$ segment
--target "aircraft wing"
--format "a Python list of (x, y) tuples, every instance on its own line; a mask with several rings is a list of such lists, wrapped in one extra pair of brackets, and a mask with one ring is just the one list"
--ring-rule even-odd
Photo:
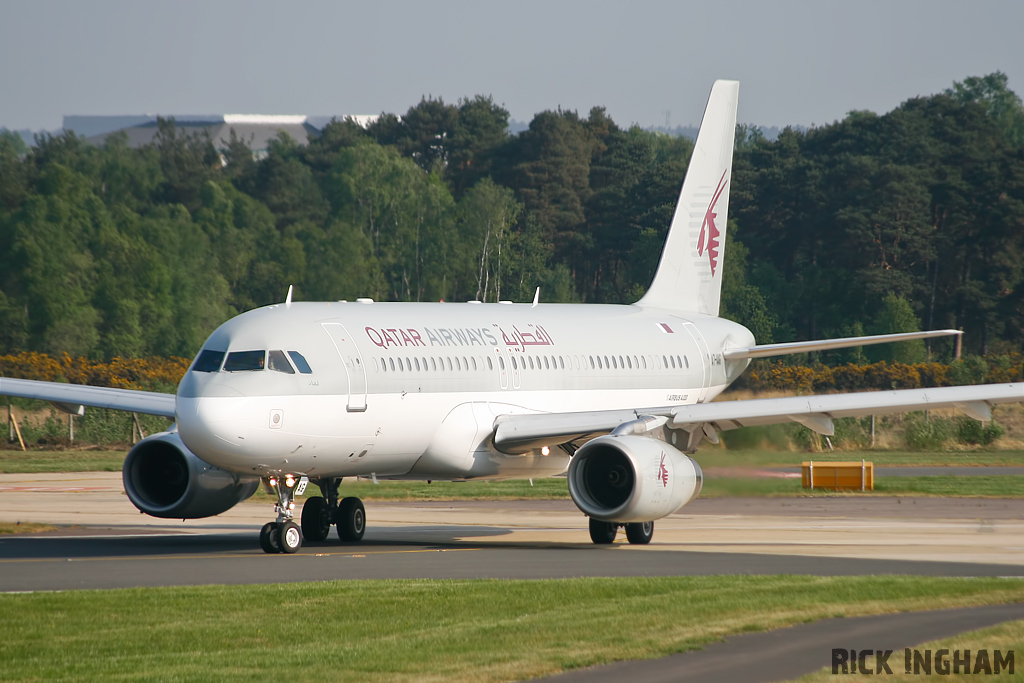
[(706, 436), (717, 443), (717, 432), (749, 426), (796, 422), (822, 434), (833, 435), (833, 419), (945, 408), (957, 408), (978, 421), (991, 419), (991, 406), (1002, 403), (1024, 402), (1024, 383), (1000, 384), (819, 395), (729, 401), (642, 409), (498, 416), (495, 422), (494, 445), (500, 452), (522, 454), (539, 447), (556, 445), (587, 437), (610, 433), (621, 425), (645, 416), (665, 417), (669, 428)]
[(8, 378), (0, 378), (0, 395), (46, 400), (54, 403), (68, 412), (77, 413), (79, 406), (86, 406), (127, 411), (160, 416), (175, 419), (175, 395), (137, 390), (97, 387), (73, 384)]

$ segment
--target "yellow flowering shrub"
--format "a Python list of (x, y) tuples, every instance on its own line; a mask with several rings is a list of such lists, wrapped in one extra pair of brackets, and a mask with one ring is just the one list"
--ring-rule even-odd
[(106, 361), (72, 357), (66, 354), (57, 359), (34, 351), (8, 355), (0, 355), (0, 376), (27, 379), (62, 382), (109, 387), (166, 391), (173, 390), (189, 367), (190, 360), (178, 357), (164, 358), (116, 358)]
[(1005, 383), (1022, 381), (1024, 354), (1014, 353), (1001, 356), (978, 358), (953, 364), (933, 363), (908, 364), (880, 362), (867, 365), (848, 364), (834, 367), (821, 365), (807, 366), (788, 365), (781, 361), (762, 361), (753, 363), (746, 374), (744, 386), (756, 392), (820, 393), (834, 391), (855, 391), (905, 389), (948, 386), (967, 383)]

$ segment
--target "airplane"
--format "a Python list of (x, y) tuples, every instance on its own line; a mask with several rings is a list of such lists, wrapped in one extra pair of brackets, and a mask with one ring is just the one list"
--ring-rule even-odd
[[(357, 497), (338, 498), (341, 479), (458, 481), (565, 476), (572, 501), (588, 516), (591, 541), (611, 544), (623, 526), (629, 543), (650, 543), (655, 521), (680, 509), (700, 494), (703, 474), (693, 455), (704, 440), (717, 444), (720, 432), (750, 425), (795, 422), (830, 436), (835, 418), (953, 407), (978, 420), (990, 419), (993, 404), (1024, 401), (1024, 383), (711, 402), (757, 358), (959, 334), (948, 330), (758, 345), (749, 329), (719, 316), (739, 83), (720, 79), (714, 83), (653, 283), (641, 299), (632, 305), (488, 303), (384, 303), (371, 301), (293, 302), (290, 288), (285, 302), (248, 311), (224, 323), (208, 337), (174, 394), (0, 378), (0, 394), (48, 400), (73, 413), (90, 406), (164, 416), (176, 422), (167, 432), (146, 437), (130, 450), (123, 465), (123, 485), (136, 508), (156, 518), (200, 518), (220, 514), (253, 495), (261, 484), (276, 498), (275, 517), (260, 529), (260, 545), (266, 553), (294, 553), (307, 540), (326, 541), (333, 525), (341, 542), (360, 542), (367, 528), (364, 504)], [(295, 500), (313, 482), (323, 495), (307, 497), (296, 524)]]

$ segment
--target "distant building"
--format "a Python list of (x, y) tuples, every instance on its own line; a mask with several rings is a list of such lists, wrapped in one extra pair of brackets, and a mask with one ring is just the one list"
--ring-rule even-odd
[[(173, 118), (177, 128), (185, 134), (207, 131), (217, 150), (226, 149), (232, 128), (237, 137), (248, 144), (256, 158), (263, 158), (267, 153), (270, 141), (277, 137), (280, 132), (285, 132), (300, 145), (307, 144), (309, 140), (318, 137), (321, 129), (334, 117), (328, 116), (231, 114), (213, 115), (168, 115), (163, 118)], [(64, 116), (64, 129), (85, 137), (90, 144), (102, 145), (111, 134), (122, 131), (127, 134), (129, 146), (135, 148), (143, 146), (152, 142), (158, 130), (157, 115), (116, 115), (112, 116)], [(350, 117), (364, 127), (378, 117), (359, 115)]]

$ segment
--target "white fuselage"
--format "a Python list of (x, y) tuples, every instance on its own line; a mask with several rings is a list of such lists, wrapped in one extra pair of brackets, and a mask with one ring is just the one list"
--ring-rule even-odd
[(442, 479), (541, 477), (565, 471), (569, 456), (559, 448), (512, 456), (498, 452), (490, 441), (497, 415), (674, 406), (711, 400), (745, 369), (747, 361), (726, 363), (721, 351), (753, 344), (752, 335), (742, 326), (719, 318), (625, 305), (356, 303), (285, 303), (250, 311), (225, 323), (205, 342), (204, 352), (296, 351), (308, 362), (310, 373), (268, 358), (253, 370), (200, 372), (193, 368), (180, 383), (177, 396), (177, 425), (183, 441), (196, 455), (219, 468), (262, 476), (287, 473), (316, 477), (375, 476), (383, 478)]

